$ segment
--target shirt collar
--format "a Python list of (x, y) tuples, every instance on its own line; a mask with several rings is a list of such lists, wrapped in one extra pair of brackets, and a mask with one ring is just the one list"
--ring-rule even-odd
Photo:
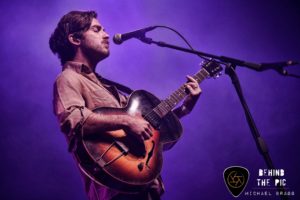
[(63, 70), (67, 69), (71, 69), (75, 70), (77, 73), (88, 74), (89, 74), (93, 72), (90, 68), (82, 63), (73, 61), (68, 61), (64, 64), (63, 69)]
[(67, 69), (71, 69), (82, 75), (87, 78), (99, 85), (100, 85), (108, 90), (119, 102), (120, 104), (120, 97), (116, 87), (112, 85), (107, 85), (109, 84), (102, 83), (102, 76), (92, 71), (91, 70), (90, 68), (82, 63), (73, 61), (68, 61), (64, 64), (63, 69), (63, 70)]
[(89, 79), (97, 84), (100, 84), (100, 82), (95, 73), (87, 66), (82, 63), (73, 61), (68, 61), (64, 64), (63, 69), (63, 70), (68, 69), (74, 70), (76, 72), (80, 74)]

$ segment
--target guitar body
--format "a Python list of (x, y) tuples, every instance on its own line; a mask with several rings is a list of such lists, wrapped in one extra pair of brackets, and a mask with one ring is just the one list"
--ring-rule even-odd
[(161, 101), (149, 92), (143, 90), (139, 90), (132, 93), (129, 98), (127, 106), (123, 108), (98, 108), (93, 111), (96, 113), (138, 115), (149, 121), (153, 128), (153, 136), (149, 139), (143, 142), (139, 141), (131, 134), (122, 129), (103, 133), (98, 133), (86, 136), (84, 132), (82, 134), (82, 139), (77, 141), (77, 148), (75, 152), (75, 156), (79, 163), (79, 166), (85, 174), (98, 183), (122, 192), (132, 193), (141, 191), (159, 175), (161, 170), (163, 161), (162, 154), (163, 148), (173, 145), (180, 137), (182, 133), (182, 127), (178, 119), (174, 113), (170, 111), (165, 116), (161, 118), (152, 111)]

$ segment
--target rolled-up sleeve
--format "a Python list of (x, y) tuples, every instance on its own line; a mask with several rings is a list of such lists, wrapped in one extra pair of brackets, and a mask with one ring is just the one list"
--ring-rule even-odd
[(61, 131), (66, 134), (68, 141), (71, 142), (72, 138), (76, 135), (78, 131), (83, 125), (86, 119), (92, 114), (91, 110), (85, 107), (85, 101), (82, 95), (82, 89), (80, 81), (77, 76), (77, 79), (75, 73), (68, 76), (64, 74), (62, 74), (56, 79), (53, 92), (54, 92), (53, 99), (54, 112), (57, 117), (60, 124)]

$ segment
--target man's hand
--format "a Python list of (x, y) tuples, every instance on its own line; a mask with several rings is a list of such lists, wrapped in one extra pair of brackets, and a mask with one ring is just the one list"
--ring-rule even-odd
[(201, 88), (199, 86), (198, 82), (192, 77), (188, 75), (187, 76), (188, 81), (185, 85), (189, 92), (191, 97), (197, 97), (199, 96), (201, 92)]
[(133, 134), (138, 140), (143, 141), (151, 138), (153, 134), (152, 132), (153, 130), (149, 122), (148, 122), (139, 115), (133, 116), (129, 116), (128, 114), (127, 122), (127, 126), (129, 133)]
[(188, 90), (189, 94), (185, 99), (182, 105), (174, 110), (174, 113), (180, 118), (190, 113), (195, 105), (202, 91), (197, 81), (192, 77), (188, 75), (187, 76), (188, 81), (185, 85), (186, 89)]

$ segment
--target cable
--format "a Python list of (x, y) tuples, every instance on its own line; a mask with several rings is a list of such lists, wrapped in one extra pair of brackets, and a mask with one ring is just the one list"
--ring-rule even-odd
[[(191, 50), (195, 50), (194, 49), (184, 36), (180, 33), (174, 29), (170, 27), (162, 25), (159, 25), (155, 26), (155, 27), (168, 29), (176, 33), (188, 46)], [(202, 56), (198, 54), (197, 54), (198, 56), (205, 60), (210, 60), (210, 59), (204, 56)]]

